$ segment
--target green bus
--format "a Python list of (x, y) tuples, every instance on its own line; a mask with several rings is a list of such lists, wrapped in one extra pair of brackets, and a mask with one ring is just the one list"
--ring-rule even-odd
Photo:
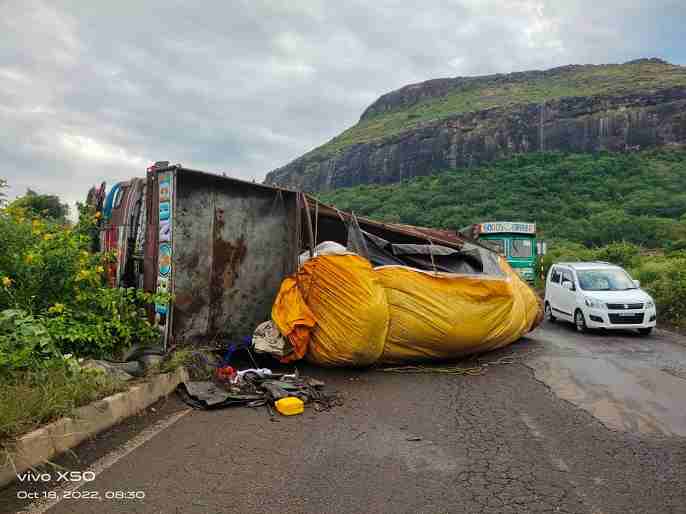
[(495, 221), (475, 224), (460, 231), (461, 233), (486, 244), (505, 257), (514, 270), (526, 281), (533, 282), (537, 274), (540, 274), (540, 258), (546, 253), (546, 246), (545, 242), (537, 240), (536, 223)]

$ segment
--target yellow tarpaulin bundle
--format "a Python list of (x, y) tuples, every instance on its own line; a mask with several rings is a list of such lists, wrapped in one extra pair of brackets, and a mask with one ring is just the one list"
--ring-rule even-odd
[[(389, 312), (385, 293), (370, 263), (357, 255), (327, 255), (308, 260), (294, 278), (286, 279), (272, 308), (272, 319), (283, 335), (287, 337), (296, 349), (303, 343), (303, 337), (295, 338), (297, 327), (305, 328), (308, 324), (300, 320), (316, 319), (316, 324), (309, 333), (309, 344), (297, 353), (306, 351), (305, 357), (310, 361), (325, 366), (363, 366), (372, 364), (377, 361), (383, 350), (386, 339)], [(296, 360), (291, 356), (284, 361)]]
[(288, 338), (296, 349), (290, 360), (306, 357), (310, 361), (327, 366), (364, 366), (376, 363), (397, 363), (450, 358), (494, 349), (515, 341), (538, 324), (543, 316), (540, 302), (530, 287), (523, 282), (503, 259), (500, 264), (504, 272), (503, 276), (465, 275), (426, 272), (402, 266), (389, 266), (373, 269), (368, 261), (356, 255), (325, 255), (308, 260), (296, 276), (285, 280), (272, 309), (272, 318), (282, 334)]
[(490, 350), (504, 346), (517, 340), (535, 325), (542, 312), (534, 292), (507, 266), (508, 279), (424, 272), (400, 266), (391, 266), (378, 269), (376, 273), (385, 289), (389, 307), (389, 330), (385, 346), (379, 362), (386, 363), (400, 363), (413, 361), (446, 359)]

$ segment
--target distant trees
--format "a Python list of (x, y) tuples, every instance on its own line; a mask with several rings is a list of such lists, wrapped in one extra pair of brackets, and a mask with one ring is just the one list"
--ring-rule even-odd
[(536, 222), (547, 239), (563, 239), (589, 246), (602, 246), (615, 241), (627, 241), (650, 248), (681, 248), (686, 246), (686, 196), (682, 185), (686, 183), (686, 149), (656, 149), (632, 154), (599, 153), (595, 155), (550, 153), (520, 155), (477, 168), (451, 170), (387, 186), (361, 186), (319, 194), (321, 200), (343, 209), (384, 221), (395, 221), (438, 228), (459, 229), (472, 223), (499, 219)]
[(13, 201), (10, 206), (24, 209), (30, 215), (47, 219), (62, 223), (66, 223), (69, 210), (68, 205), (60, 202), (59, 196), (40, 194), (28, 188), (26, 194)]
[(7, 188), (8, 187), (6, 179), (0, 178), (0, 206), (1, 208), (4, 204), (6, 200), (6, 193), (2, 190)]

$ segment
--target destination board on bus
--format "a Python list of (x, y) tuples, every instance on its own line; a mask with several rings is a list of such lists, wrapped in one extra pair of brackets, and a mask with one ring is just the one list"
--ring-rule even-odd
[(489, 222), (480, 224), (480, 234), (503, 233), (511, 233), (532, 234), (536, 234), (536, 227), (535, 223), (511, 222)]

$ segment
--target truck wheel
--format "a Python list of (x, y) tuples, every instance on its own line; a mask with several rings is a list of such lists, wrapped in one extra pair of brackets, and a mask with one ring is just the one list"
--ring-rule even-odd
[(648, 336), (651, 334), (653, 327), (649, 327), (645, 328), (642, 328), (638, 329), (639, 334), (643, 336)]
[(578, 332), (582, 333), (587, 331), (587, 327), (584, 316), (581, 310), (577, 309), (575, 312), (574, 319), (575, 325)]
[(548, 301), (547, 303), (546, 301), (544, 310), (545, 316), (545, 318), (551, 322), (555, 322), (556, 320), (552, 312), (552, 309)]

